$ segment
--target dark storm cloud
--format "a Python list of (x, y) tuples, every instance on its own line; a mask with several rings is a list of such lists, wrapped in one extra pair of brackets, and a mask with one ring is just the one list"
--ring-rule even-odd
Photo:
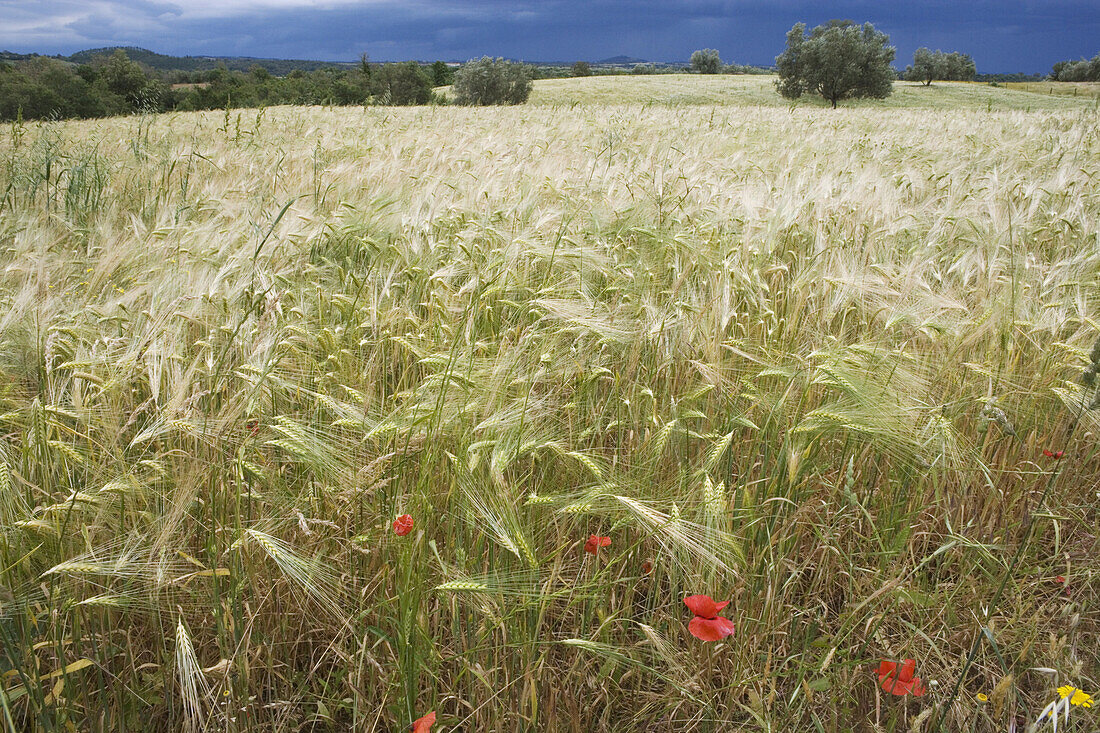
[(836, 17), (871, 22), (889, 34), (898, 51), (898, 66), (905, 65), (917, 45), (971, 53), (981, 70), (1045, 71), (1057, 59), (1090, 57), (1100, 51), (1100, 3), (1095, 0), (908, 0), (843, 0), (827, 3), (811, 0), (752, 2), (745, 0), (550, 0), (517, 2), (501, 0), (370, 0), (197, 0), (170, 2), (151, 0), (43, 0), (36, 2), (0, 0), (0, 47), (16, 51), (67, 52), (102, 45), (140, 45), (163, 53), (237, 55), (352, 60), (365, 50), (375, 59), (464, 59), (485, 55), (552, 61), (593, 60), (621, 54), (661, 61), (686, 60), (694, 48), (716, 47), (728, 62), (770, 64), (782, 49), (784, 33), (798, 20), (814, 25)]

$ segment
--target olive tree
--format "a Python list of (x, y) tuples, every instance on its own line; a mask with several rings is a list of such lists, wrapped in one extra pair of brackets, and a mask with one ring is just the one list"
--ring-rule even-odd
[(906, 68), (903, 74), (903, 78), (910, 81), (919, 81), (928, 86), (933, 80), (948, 81), (968, 81), (973, 79), (976, 73), (975, 64), (969, 55), (956, 52), (946, 53), (938, 50), (934, 52), (924, 47), (915, 50), (913, 64)]
[(787, 34), (785, 51), (775, 59), (779, 78), (776, 83), (779, 93), (786, 98), (795, 99), (806, 93), (819, 94), (836, 108), (839, 101), (848, 98), (884, 98), (892, 92), (894, 48), (889, 45), (889, 37), (868, 23), (860, 26), (848, 20), (835, 20), (814, 28), (807, 37), (804, 23), (797, 23)]
[(690, 59), (691, 68), (698, 73), (707, 74), (716, 74), (721, 71), (722, 65), (718, 51), (714, 49), (701, 49), (693, 52)]
[(501, 58), (493, 59), (486, 56), (478, 60), (469, 61), (456, 71), (452, 88), (456, 104), (474, 105), (521, 104), (527, 101), (532, 85), (532, 74), (531, 67), (525, 64), (508, 62)]
[(1066, 61), (1061, 61), (1055, 64), (1051, 77), (1052, 80), (1061, 81), (1100, 81), (1100, 53), (1090, 60)]

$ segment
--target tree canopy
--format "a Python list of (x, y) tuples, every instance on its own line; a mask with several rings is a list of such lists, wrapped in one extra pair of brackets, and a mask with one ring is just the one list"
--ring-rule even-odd
[(509, 62), (501, 58), (494, 59), (485, 56), (479, 60), (472, 60), (465, 64), (456, 72), (452, 88), (457, 104), (474, 105), (520, 104), (527, 101), (532, 85), (532, 68), (525, 64)]
[(431, 86), (450, 83), (452, 72), (448, 65), (440, 61), (427, 68), (411, 61), (395, 64), (371, 64), (365, 53), (356, 66), (330, 66), (313, 70), (293, 69), (284, 77), (274, 76), (265, 64), (253, 64), (247, 73), (222, 66), (209, 70), (160, 72), (130, 58), (124, 50), (116, 49), (109, 55), (93, 55), (81, 64), (40, 56), (0, 64), (0, 120), (93, 117), (174, 110), (184, 111), (236, 107), (258, 107), (281, 104), (334, 104), (338, 105), (381, 104), (394, 105), (427, 104), (431, 98)]
[(812, 30), (807, 37), (804, 23), (797, 23), (787, 34), (785, 51), (776, 58), (776, 66), (779, 77), (777, 88), (782, 96), (795, 100), (805, 93), (820, 94), (836, 108), (839, 101), (849, 98), (884, 98), (891, 93), (894, 74), (891, 65), (895, 57), (895, 49), (889, 45), (889, 37), (868, 23), (860, 26), (848, 20), (833, 20)]
[(1060, 61), (1054, 65), (1050, 78), (1055, 81), (1080, 82), (1091, 82), (1100, 81), (1100, 53), (1090, 60)]
[(420, 105), (427, 104), (431, 95), (432, 81), (415, 61), (407, 61), (398, 63), (385, 64), (375, 69), (370, 78), (370, 89), (374, 97), (383, 104), (392, 105)]
[(946, 53), (938, 50), (934, 52), (924, 47), (917, 49), (914, 54), (913, 64), (907, 67), (902, 75), (905, 80), (923, 82), (927, 87), (933, 80), (948, 81), (968, 81), (973, 79), (976, 73), (975, 64), (969, 55), (956, 52)]
[(706, 74), (716, 74), (720, 72), (722, 68), (722, 63), (718, 51), (714, 49), (701, 49), (693, 52), (690, 59), (691, 67), (695, 72)]

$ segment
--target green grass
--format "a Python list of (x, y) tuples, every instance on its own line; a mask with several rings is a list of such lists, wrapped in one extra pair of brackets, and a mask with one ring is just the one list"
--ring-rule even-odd
[[(1092, 108), (1010, 110), (1007, 103), (1039, 95), (958, 84), (905, 94), (987, 94), (1006, 102), (989, 110), (982, 96), (955, 109), (665, 104), (675, 79), (658, 76), (538, 83), (532, 105), (506, 108), (279, 108), (7, 127), (0, 146), (0, 727), (12, 730), (399, 730), (432, 709), (442, 730), (536, 731), (927, 730), (941, 711), (948, 730), (999, 731), (1037, 714), (1066, 682), (1095, 693), (1100, 685), (1097, 418), (1080, 378), (1100, 329), (1100, 145)], [(735, 636), (711, 645), (688, 635), (684, 596), (702, 593), (726, 601)], [(880, 660), (911, 657), (932, 691), (922, 699), (882, 693), (873, 672)], [(593, 90), (590, 82), (655, 102), (548, 103), (547, 90)], [(768, 79), (690, 78), (682, 93), (750, 87), (765, 95)], [(595, 558), (581, 550), (590, 533), (612, 538)], [(415, 530), (398, 538), (390, 523), (408, 512)], [(1084, 731), (1096, 712), (1074, 709)]]

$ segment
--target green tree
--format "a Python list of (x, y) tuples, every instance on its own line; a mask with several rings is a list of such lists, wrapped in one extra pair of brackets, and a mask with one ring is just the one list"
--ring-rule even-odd
[(975, 63), (969, 54), (961, 54), (957, 52), (951, 52), (947, 57), (949, 79), (959, 81), (972, 81), (975, 77), (977, 72)]
[(96, 69), (89, 64), (80, 64), (76, 70), (77, 74), (88, 83), (90, 84), (94, 83), (98, 75)]
[(716, 74), (720, 72), (722, 68), (722, 63), (718, 51), (714, 49), (701, 49), (693, 52), (690, 59), (691, 67), (693, 71), (703, 74)]
[(836, 108), (839, 101), (849, 98), (886, 98), (892, 91), (894, 48), (889, 45), (889, 36), (878, 31), (868, 22), (861, 26), (847, 20), (835, 20), (814, 28), (807, 38), (804, 23), (798, 23), (788, 32), (786, 50), (775, 59), (778, 76), (777, 89), (783, 97), (794, 99), (805, 93), (819, 94)]
[(0, 74), (0, 119), (15, 119), (21, 113), (25, 119), (84, 117), (96, 117), (114, 112), (92, 86), (67, 63), (44, 57), (36, 57), (5, 68)]
[(479, 60), (469, 61), (456, 72), (453, 87), (456, 104), (472, 105), (521, 104), (527, 101), (532, 85), (532, 74), (531, 67), (525, 64), (508, 62), (500, 58), (495, 59), (484, 57)]
[(571, 69), (573, 77), (586, 77), (591, 76), (592, 73), (591, 68), (589, 63), (585, 61), (578, 61), (573, 64)]
[(917, 49), (914, 53), (913, 64), (907, 68), (903, 74), (903, 78), (912, 81), (920, 81), (929, 86), (936, 77), (938, 72), (937, 61), (933, 52), (926, 48), (922, 47)]
[(438, 60), (431, 65), (430, 70), (433, 86), (437, 87), (451, 85), (454, 75), (453, 70), (444, 61)]
[(388, 63), (374, 69), (371, 78), (371, 89), (376, 101), (388, 105), (420, 105), (427, 104), (431, 95), (432, 84), (429, 78), (414, 60), (400, 63)]
[(1055, 72), (1053, 78), (1058, 81), (1079, 82), (1100, 81), (1100, 53), (1090, 60), (1066, 61), (1055, 64)]
[(924, 47), (915, 50), (913, 64), (907, 67), (901, 76), (906, 80), (923, 82), (927, 87), (933, 80), (950, 81), (965, 81), (972, 80), (976, 73), (975, 64), (969, 55), (956, 52), (946, 53), (938, 50), (934, 52)]
[(130, 59), (123, 49), (116, 49), (112, 55), (104, 62), (98, 73), (98, 79), (108, 92), (117, 95), (127, 101), (132, 107), (136, 107), (143, 91), (149, 81), (141, 67)]

